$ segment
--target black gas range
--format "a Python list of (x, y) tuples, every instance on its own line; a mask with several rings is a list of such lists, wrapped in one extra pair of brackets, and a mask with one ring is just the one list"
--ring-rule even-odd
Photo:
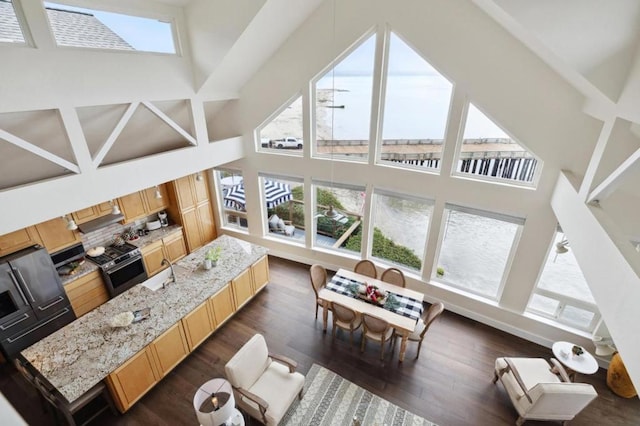
[(100, 268), (108, 291), (109, 291), (111, 298), (127, 290), (137, 284), (147, 279), (147, 275), (140, 249), (132, 244), (125, 243), (120, 245), (113, 245), (106, 247), (104, 253), (98, 256), (92, 257), (88, 257), (90, 261), (97, 264)]

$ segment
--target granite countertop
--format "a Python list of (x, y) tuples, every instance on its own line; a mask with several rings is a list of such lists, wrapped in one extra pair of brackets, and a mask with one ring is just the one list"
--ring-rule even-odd
[(182, 226), (175, 224), (166, 227), (151, 231), (146, 235), (139, 237), (135, 240), (128, 240), (127, 242), (137, 247), (141, 248), (145, 246), (161, 239), (178, 231), (182, 231)]
[(76, 269), (74, 274), (68, 275), (60, 275), (60, 279), (63, 285), (63, 286), (68, 284), (86, 275), (99, 269), (99, 267), (94, 263), (86, 259), (83, 264)]
[[(267, 253), (267, 249), (229, 236), (222, 236), (174, 264), (177, 282), (154, 292), (141, 285), (137, 285), (21, 352), (22, 356), (32, 364), (71, 403), (103, 379), (208, 298), (217, 292), (240, 273)], [(121, 312), (141, 309), (151, 307), (150, 318), (123, 328), (112, 328), (109, 324), (112, 317)], [(206, 251), (213, 246), (221, 246), (223, 250), (217, 267), (205, 271), (201, 265)]]

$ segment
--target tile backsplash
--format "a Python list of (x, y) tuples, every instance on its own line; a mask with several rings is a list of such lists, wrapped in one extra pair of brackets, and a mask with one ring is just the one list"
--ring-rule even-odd
[(81, 234), (81, 240), (86, 250), (98, 246), (107, 246), (112, 243), (116, 235), (120, 235), (129, 228), (136, 230), (144, 227), (147, 221), (157, 219), (157, 214), (155, 213), (147, 217), (139, 219), (134, 222), (123, 225), (119, 223), (115, 223), (105, 227), (86, 234)]

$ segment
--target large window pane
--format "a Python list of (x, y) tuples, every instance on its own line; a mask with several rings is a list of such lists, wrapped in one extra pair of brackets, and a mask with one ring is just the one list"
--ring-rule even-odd
[(415, 271), (421, 271), (428, 230), (433, 207), (431, 201), (395, 194), (377, 191), (373, 200), (373, 241), (371, 249), (371, 256), (396, 264)]
[(0, 25), (0, 42), (11, 43), (25, 43), (25, 41), (22, 29), (14, 9), (13, 1), (0, 1), (0, 16), (1, 20)]
[(315, 245), (320, 247), (350, 252), (359, 254), (361, 250), (362, 224), (366, 193), (364, 187), (347, 186), (338, 184), (332, 184), (325, 182), (314, 182), (317, 210), (315, 218), (316, 222), (316, 228)]
[(464, 132), (462, 145), (457, 162), (457, 173), (472, 175), (483, 178), (527, 184), (532, 184), (536, 175), (536, 170), (539, 166), (537, 159), (523, 147), (514, 140), (502, 129), (472, 104), (469, 104)]
[(452, 90), (452, 84), (396, 35), (391, 33), (383, 122), (381, 160), (402, 164), (435, 169), (439, 168)]
[(220, 198), (219, 203), (222, 207), (223, 214), (222, 219), (223, 227), (227, 227), (246, 230), (248, 226), (246, 211), (246, 205), (238, 198), (233, 195), (242, 192), (244, 187), (242, 172), (230, 170), (220, 169), (215, 171), (215, 176), (219, 190), (219, 194)]
[(265, 151), (280, 153), (293, 153), (301, 155), (303, 147), (303, 124), (302, 97), (299, 97), (281, 111), (259, 131), (259, 141), (258, 150)]
[(267, 227), (269, 235), (286, 239), (291, 242), (293, 241), (304, 242), (304, 188), (302, 179), (287, 178), (272, 176), (261, 176), (260, 181), (263, 186), (262, 190), (263, 200), (267, 214)]
[(173, 34), (172, 24), (161, 20), (70, 6), (64, 4), (49, 2), (45, 2), (48, 19), (57, 45), (61, 46), (151, 52), (176, 54), (176, 49)]
[[(561, 232), (557, 232), (537, 285), (527, 307), (529, 311), (567, 325), (590, 332), (600, 317), (595, 301), (578, 263), (571, 249), (569, 242)], [(545, 300), (556, 305), (558, 309), (552, 310), (544, 309), (540, 304), (540, 300)]]
[(468, 209), (463, 211), (456, 207), (448, 205), (445, 211), (446, 227), (438, 261), (438, 267), (444, 269), (444, 274), (440, 279), (453, 286), (462, 288), (471, 292), (494, 299), (498, 298), (501, 289), (501, 285), (511, 251), (521, 226), (516, 218), (503, 220), (488, 212), (473, 211)]
[(371, 36), (315, 83), (316, 107), (315, 106), (316, 150), (316, 156), (333, 156), (366, 159), (368, 155), (370, 132), (370, 123), (375, 45), (375, 36)]

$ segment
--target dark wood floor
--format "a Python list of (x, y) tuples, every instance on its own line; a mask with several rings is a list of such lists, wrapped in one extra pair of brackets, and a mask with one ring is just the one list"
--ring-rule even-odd
[[(356, 346), (350, 348), (348, 334), (338, 333), (338, 339), (332, 343), (331, 333), (322, 333), (321, 311), (318, 320), (314, 320), (314, 297), (309, 283), (308, 266), (270, 257), (271, 283), (224, 326), (215, 333), (124, 415), (116, 416), (107, 411), (92, 424), (104, 425), (196, 425), (197, 421), (192, 406), (192, 398), (199, 385), (212, 378), (224, 376), (224, 364), (254, 333), (263, 333), (271, 350), (299, 361), (299, 371), (306, 373), (314, 362), (332, 370), (349, 380), (402, 407), (441, 425), (514, 425), (517, 415), (501, 385), (491, 383), (494, 359), (500, 356), (551, 357), (550, 350), (447, 311), (429, 330), (419, 359), (415, 360), (415, 343), (409, 346), (405, 363), (397, 363), (397, 348), (393, 358), (383, 363), (378, 360), (379, 352), (372, 346), (362, 355)], [(625, 399), (616, 396), (606, 387), (606, 371), (601, 369), (596, 375), (580, 377), (595, 387), (599, 395), (570, 425), (640, 425), (640, 402), (637, 398)], [(0, 389), (30, 425), (53, 424), (51, 417), (43, 413), (36, 394), (10, 366), (6, 364), (0, 367)], [(541, 422), (527, 422), (532, 425), (553, 424)]]

